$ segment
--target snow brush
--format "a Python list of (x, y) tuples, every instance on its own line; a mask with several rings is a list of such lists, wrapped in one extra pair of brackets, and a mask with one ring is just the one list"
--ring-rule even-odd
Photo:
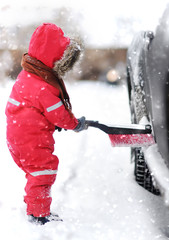
[(151, 145), (155, 143), (154, 139), (151, 133), (152, 132), (151, 127), (151, 125), (142, 125), (132, 124), (128, 126), (114, 126), (110, 127), (100, 123), (98, 121), (94, 121), (86, 120), (86, 125), (88, 126), (97, 128), (108, 134), (111, 142), (111, 145), (114, 147), (140, 147), (147, 146)]

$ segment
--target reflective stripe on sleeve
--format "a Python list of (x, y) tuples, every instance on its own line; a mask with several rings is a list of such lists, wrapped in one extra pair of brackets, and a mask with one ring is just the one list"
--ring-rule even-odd
[(17, 106), (21, 105), (19, 104), (21, 103), (16, 100), (11, 98), (9, 98), (8, 101), (13, 104)]
[(42, 171), (38, 171), (30, 173), (30, 175), (34, 176), (34, 177), (38, 176), (47, 175), (53, 175), (57, 173), (57, 170), (44, 170)]
[(51, 106), (46, 109), (48, 113), (49, 112), (55, 110), (58, 108), (63, 105), (62, 101), (61, 101), (56, 104)]

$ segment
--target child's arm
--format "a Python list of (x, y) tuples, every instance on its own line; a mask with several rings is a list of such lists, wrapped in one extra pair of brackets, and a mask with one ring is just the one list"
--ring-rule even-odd
[(40, 92), (40, 94), (39, 101), (43, 110), (43, 115), (52, 123), (56, 126), (66, 129), (72, 129), (72, 130), (76, 128), (78, 124), (78, 121), (74, 115), (69, 113), (69, 112), (65, 107), (62, 102), (60, 98), (55, 95), (50, 91), (47, 88)]

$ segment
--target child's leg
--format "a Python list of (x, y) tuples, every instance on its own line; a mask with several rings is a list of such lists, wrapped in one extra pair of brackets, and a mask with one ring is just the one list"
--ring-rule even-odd
[(36, 217), (42, 217), (46, 216), (50, 214), (50, 207), (52, 199), (50, 195), (51, 187), (55, 181), (58, 167), (59, 160), (58, 159), (54, 154), (53, 156), (51, 149), (43, 148), (39, 149), (38, 147), (38, 149), (34, 149), (34, 151), (29, 151), (29, 157), (27, 160), (25, 157), (25, 162), (23, 163), (26, 174), (27, 182), (25, 189), (26, 195), (24, 199), (27, 205), (27, 213), (28, 215), (32, 214)]
[(25, 189), (26, 195), (24, 199), (27, 205), (27, 214), (30, 215), (32, 214), (33, 215), (36, 217), (41, 217), (48, 216), (50, 213), (50, 207), (52, 199), (50, 195), (50, 193), (51, 187), (55, 180), (56, 176), (56, 174), (49, 175), (33, 176), (30, 174), (26, 174), (27, 182)]
[(45, 146), (45, 148), (32, 146), (30, 145), (18, 146), (11, 144), (8, 146), (14, 160), (21, 169), (26, 173), (27, 183), (25, 188), (26, 194), (24, 199), (27, 205), (27, 215), (33, 214), (35, 217), (46, 216), (50, 214), (50, 207), (52, 199), (50, 193), (51, 187), (55, 181), (59, 161), (56, 155), (52, 155), (54, 148), (51, 144), (50, 148)]

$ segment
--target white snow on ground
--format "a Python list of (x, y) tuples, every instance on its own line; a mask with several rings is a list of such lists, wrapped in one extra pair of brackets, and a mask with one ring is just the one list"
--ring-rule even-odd
[[(25, 205), (23, 202), (24, 188), (25, 182), (24, 173), (14, 164), (6, 146), (5, 133), (5, 116), (4, 111), (7, 99), (11, 88), (11, 84), (5, 87), (0, 87), (0, 130), (1, 134), (0, 138), (1, 154), (0, 181), (0, 238), (4, 240), (10, 239), (15, 240), (97, 240), (146, 240), (150, 239), (154, 240), (158, 239), (162, 240), (167, 239), (165, 233), (169, 231), (167, 227), (169, 224), (169, 211), (164, 205), (162, 198), (153, 195), (139, 186), (135, 182), (133, 174), (133, 164), (130, 163), (130, 148), (113, 148), (110, 143), (108, 135), (99, 130), (90, 128), (86, 131), (79, 133), (75, 133), (72, 131), (55, 132), (55, 153), (59, 156), (60, 160), (59, 170), (57, 180), (52, 189), (53, 202), (52, 203), (52, 211), (59, 214), (64, 220), (64, 222), (52, 222), (42, 226), (37, 226), (28, 222), (25, 213)], [(118, 85), (108, 85), (104, 83), (100, 83), (83, 81), (81, 82), (67, 85), (71, 98), (74, 112), (77, 117), (86, 116), (87, 119), (98, 120), (103, 123), (108, 124), (123, 124), (130, 123), (130, 117), (126, 87), (123, 81)]]

